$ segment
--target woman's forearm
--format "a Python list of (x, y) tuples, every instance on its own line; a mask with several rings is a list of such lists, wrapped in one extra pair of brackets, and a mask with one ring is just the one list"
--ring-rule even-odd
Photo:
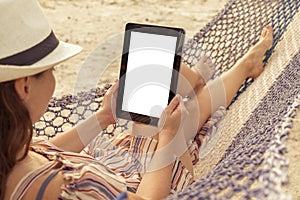
[(87, 145), (104, 129), (110, 124), (110, 122), (106, 120), (106, 116), (103, 114), (101, 110), (95, 114), (91, 116), (87, 119), (82, 122), (78, 125), (65, 132), (58, 134), (53, 138), (50, 139), (50, 143), (51, 142), (58, 147), (63, 149), (66, 151), (77, 152), (81, 152), (84, 148)]
[[(160, 134), (159, 142), (158, 142), (156, 150), (150, 165), (153, 167), (149, 171), (145, 173), (137, 190), (137, 195), (145, 199), (161, 199), (169, 195), (170, 193), (172, 174), (172, 170), (175, 160), (171, 150), (165, 148), (171, 148), (167, 146), (170, 142), (170, 139), (166, 137), (161, 137), (162, 134)], [(168, 160), (165, 165), (159, 161), (165, 161)]]
[(145, 199), (161, 199), (169, 195), (170, 193), (171, 183), (172, 169), (173, 163), (165, 167), (156, 171), (146, 173), (143, 177), (136, 194), (141, 197)]

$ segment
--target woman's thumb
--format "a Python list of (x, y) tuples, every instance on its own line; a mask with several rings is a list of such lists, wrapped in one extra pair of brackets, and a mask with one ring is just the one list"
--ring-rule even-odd
[(172, 100), (169, 105), (168, 105), (166, 109), (166, 113), (171, 114), (179, 105), (181, 101), (182, 98), (178, 93)]

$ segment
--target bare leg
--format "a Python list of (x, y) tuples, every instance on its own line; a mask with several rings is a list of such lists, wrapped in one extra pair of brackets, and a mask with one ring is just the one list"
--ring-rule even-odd
[[(184, 63), (181, 63), (178, 85), (177, 93), (184, 97), (185, 96), (190, 96), (195, 95), (195, 91), (199, 90), (204, 87), (206, 82), (204, 78), (200, 73), (204, 74), (204, 71), (212, 71), (211, 68), (214, 68), (213, 64), (209, 58), (205, 56), (203, 56), (195, 66), (191, 67), (190, 67)], [(139, 134), (143, 133), (143, 135), (148, 136), (150, 136), (156, 139), (157, 139), (157, 137), (158, 129), (155, 127), (140, 123), (134, 122), (133, 125), (133, 134)], [(206, 75), (206, 79), (210, 78), (211, 76), (210, 74), (208, 78)], [(210, 70), (205, 70), (203, 69), (207, 68)]]
[(213, 74), (215, 70), (214, 71), (214, 66), (212, 62), (207, 56), (202, 56), (196, 65), (192, 67), (187, 66), (185, 63), (182, 63), (181, 66), (178, 84), (177, 93), (184, 97), (184, 96), (191, 95), (192, 90), (196, 91), (197, 90), (201, 88), (205, 85), (207, 81), (209, 81)]
[[(186, 140), (187, 142), (194, 137), (197, 132), (203, 125), (205, 123), (212, 113), (212, 101), (208, 86), (203, 83), (205, 83), (197, 71), (183, 64), (181, 74), (187, 79), (182, 88), (179, 89), (179, 94), (186, 95), (192, 91), (196, 91), (191, 100), (185, 103), (186, 107), (189, 112), (188, 119), (185, 120), (183, 124), (183, 128)], [(255, 78), (261, 74), (263, 70), (263, 64), (262, 62), (264, 54), (273, 42), (272, 33), (273, 32), (271, 27), (266, 27), (263, 31), (260, 39), (258, 43), (250, 49), (248, 53), (240, 60), (235, 65), (235, 66), (225, 73), (221, 75), (222, 85), (219, 87), (224, 87), (225, 95), (225, 106), (228, 106), (236, 94), (242, 84), (247, 77), (251, 77)], [(150, 126), (134, 124), (133, 127), (133, 131), (138, 133), (149, 132), (155, 137), (157, 137), (153, 135), (159, 131), (155, 128)], [(191, 164), (191, 159), (187, 151), (180, 158), (180, 159), (190, 172), (193, 173), (193, 168)], [(189, 90), (186, 94), (184, 90), (187, 84), (191, 90)]]
[[(210, 79), (214, 71), (213, 68), (214, 68), (213, 64), (209, 58), (204, 55), (199, 61), (196, 66), (190, 67), (183, 63), (182, 63), (180, 72), (179, 76), (179, 80), (177, 92), (182, 96), (195, 96), (195, 91), (205, 86), (206, 80)], [(147, 125), (138, 123), (134, 123), (132, 129), (133, 135), (140, 134), (146, 135), (158, 140), (158, 133), (159, 131), (157, 127)], [(191, 158), (190, 154), (187, 150), (187, 145), (184, 139), (187, 139), (186, 135), (184, 135), (183, 134), (180, 140), (180, 144), (184, 150), (179, 158), (181, 161), (190, 172), (193, 176), (193, 167)], [(190, 127), (198, 127), (197, 126), (197, 120), (193, 120), (189, 123), (185, 123), (183, 126), (184, 134), (188, 128), (189, 129), (188, 133), (192, 133), (194, 137), (197, 130)], [(205, 78), (201, 75), (206, 74)], [(190, 126), (189, 128), (186, 126)], [(195, 112), (198, 113), (200, 112)]]
[[(262, 73), (263, 69), (263, 57), (265, 53), (271, 46), (273, 41), (273, 36), (272, 38), (273, 31), (271, 26), (267, 26), (262, 32), (259, 42), (250, 49), (247, 54), (236, 63), (235, 66), (225, 73), (221, 75), (221, 78), (225, 92), (225, 96), (226, 100), (225, 106), (227, 107), (235, 96), (240, 87), (246, 78), (249, 77), (256, 78)], [(199, 108), (201, 114), (199, 118), (198, 129), (200, 129), (212, 113), (211, 96), (207, 86), (197, 92), (195, 97), (199, 104)], [(194, 109), (194, 108), (187, 105), (188, 109)]]
[(184, 132), (185, 138), (187, 142), (194, 138), (198, 130), (198, 123), (196, 119), (200, 119), (200, 111), (197, 98), (195, 98), (197, 91), (201, 91), (204, 86), (205, 86), (207, 81), (211, 78), (215, 70), (215, 67), (211, 60), (206, 56), (202, 56), (196, 65), (191, 68), (184, 64), (183, 64), (181, 68), (179, 81), (178, 88), (178, 92), (181, 96), (185, 96), (194, 97), (194, 98), (186, 102), (185, 105), (189, 113), (190, 113), (188, 119), (182, 124)]

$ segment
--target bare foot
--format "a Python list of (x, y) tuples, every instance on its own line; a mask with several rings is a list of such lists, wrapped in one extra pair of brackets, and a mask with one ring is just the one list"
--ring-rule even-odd
[(199, 78), (203, 80), (201, 82), (207, 83), (212, 77), (215, 72), (215, 67), (213, 63), (209, 57), (205, 56), (204, 56), (200, 58), (200, 59), (197, 63), (193, 68), (197, 70), (201, 77)]
[(273, 30), (271, 26), (266, 26), (263, 30), (261, 34), (260, 38), (257, 44), (256, 44), (252, 47), (250, 49), (240, 61), (241, 62), (243, 62), (244, 68), (246, 65), (246, 69), (247, 77), (257, 78), (264, 70), (263, 66), (263, 62), (264, 56), (266, 52), (271, 46), (273, 42)]
[[(212, 77), (215, 72), (215, 66), (209, 57), (208, 57), (204, 55), (200, 59), (191, 69), (191, 70), (197, 78), (195, 79), (197, 80), (194, 88), (194, 92), (201, 90)], [(189, 94), (186, 96), (191, 97), (194, 95), (189, 93)]]

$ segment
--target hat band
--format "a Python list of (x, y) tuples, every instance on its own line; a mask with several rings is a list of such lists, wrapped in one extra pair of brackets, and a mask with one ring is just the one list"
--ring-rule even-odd
[(54, 34), (52, 30), (50, 34), (46, 39), (45, 39), (41, 42), (31, 48), (3, 59), (0, 59), (0, 64), (5, 65), (18, 65), (20, 66), (31, 65), (40, 60), (46, 56), (51, 52), (58, 46), (59, 42), (55, 35)]

